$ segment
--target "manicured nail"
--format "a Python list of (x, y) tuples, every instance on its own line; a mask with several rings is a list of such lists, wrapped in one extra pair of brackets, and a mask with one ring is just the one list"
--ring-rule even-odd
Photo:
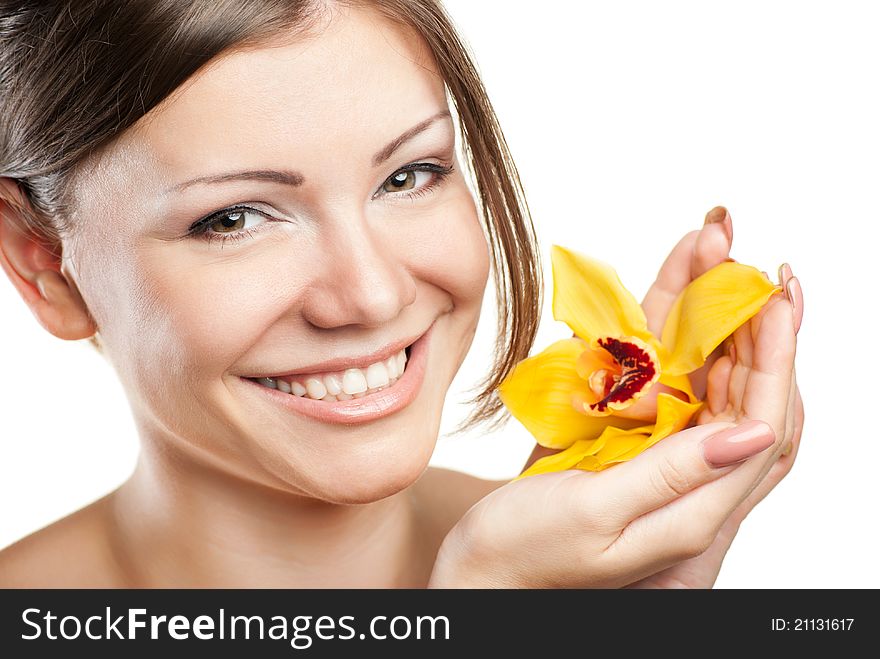
[(775, 442), (775, 433), (769, 424), (759, 420), (752, 420), (711, 436), (703, 441), (703, 451), (706, 462), (715, 467), (721, 467), (737, 463), (755, 455), (765, 450)]
[(785, 287), (788, 281), (793, 275), (792, 269), (788, 263), (783, 263), (778, 270), (778, 281), (781, 286)]
[(733, 233), (732, 220), (729, 213), (725, 207), (721, 206), (716, 206), (706, 214), (704, 224), (706, 225), (716, 223), (721, 225), (728, 239), (728, 243), (732, 245), (733, 239)]
[(793, 312), (794, 328), (797, 335), (802, 324), (803, 314), (803, 296), (801, 287), (797, 277), (793, 276), (788, 281), (786, 287), (786, 294), (793, 307)]

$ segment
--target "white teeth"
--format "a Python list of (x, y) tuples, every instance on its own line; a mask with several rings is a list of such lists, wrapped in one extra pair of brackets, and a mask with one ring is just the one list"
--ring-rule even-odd
[(384, 363), (380, 362), (372, 364), (367, 368), (366, 377), (368, 388), (372, 388), (383, 387), (387, 385), (389, 381), (389, 375)]
[(323, 397), (327, 395), (327, 391), (322, 381), (316, 378), (310, 378), (305, 381), (305, 386), (309, 397), (316, 400), (322, 399)]
[(324, 376), (323, 381), (328, 393), (335, 396), (342, 392), (342, 382), (340, 378), (333, 374)]
[(343, 378), (342, 388), (344, 393), (353, 395), (353, 394), (365, 392), (368, 388), (366, 379), (363, 372), (357, 368), (352, 368), (345, 371)]
[(330, 402), (337, 400), (341, 401), (359, 398), (374, 392), (380, 391), (395, 384), (403, 374), (407, 360), (405, 349), (384, 360), (370, 365), (366, 369), (350, 368), (341, 373), (326, 374), (322, 377), (308, 377), (304, 384), (296, 380), (287, 381), (273, 378), (258, 378), (257, 382), (270, 388), (301, 397), (307, 396), (312, 399)]

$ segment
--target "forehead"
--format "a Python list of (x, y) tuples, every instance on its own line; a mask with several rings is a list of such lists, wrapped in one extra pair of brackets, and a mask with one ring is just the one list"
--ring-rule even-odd
[(392, 22), (370, 9), (337, 7), (323, 14), (305, 34), (279, 35), (257, 46), (235, 50), (217, 57), (121, 136), (102, 156), (98, 168), (106, 181), (113, 174), (136, 174), (142, 183), (151, 182), (163, 188), (192, 176), (229, 169), (230, 165), (262, 167), (282, 161), (306, 170), (315, 156), (333, 153), (351, 155), (361, 149), (373, 149), (417, 121), (447, 106), (444, 85), (427, 45), (415, 31)]

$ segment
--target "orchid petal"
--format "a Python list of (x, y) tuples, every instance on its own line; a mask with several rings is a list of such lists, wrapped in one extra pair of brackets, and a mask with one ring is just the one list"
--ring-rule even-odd
[(756, 314), (775, 292), (780, 292), (781, 288), (771, 283), (756, 268), (733, 262), (724, 262), (711, 269), (690, 283), (676, 299), (664, 325), (661, 341), (669, 352), (669, 359), (661, 359), (664, 375), (673, 376), (689, 373), (702, 366), (712, 351), (737, 329)]
[(557, 453), (540, 458), (521, 474), (516, 479), (539, 474), (566, 470), (575, 467), (583, 458), (600, 449), (604, 443), (604, 434), (598, 438), (591, 440), (578, 440), (568, 448)]
[(659, 383), (682, 392), (687, 395), (690, 403), (696, 403), (700, 400), (693, 391), (690, 379), (687, 375), (672, 375), (663, 371), (658, 381)]
[(693, 415), (701, 409), (703, 403), (688, 403), (667, 394), (659, 394), (657, 400), (658, 413), (657, 420), (650, 434), (626, 438), (622, 437), (612, 443), (607, 443), (603, 450), (596, 454), (597, 461), (601, 463), (599, 470), (606, 468), (614, 464), (632, 459), (661, 440), (676, 432), (683, 430), (688, 424)]
[(617, 454), (631, 450), (644, 442), (653, 430), (655, 426), (647, 426), (626, 430), (610, 426), (600, 438), (605, 441), (601, 449), (586, 456), (575, 466), (580, 469), (590, 471), (600, 471), (611, 465), (606, 464), (608, 455), (616, 456)]
[(553, 279), (553, 297), (552, 306), (554, 318), (567, 324), (578, 337), (592, 341), (602, 337), (635, 336), (647, 341), (653, 338), (648, 328), (644, 312), (632, 294), (624, 287), (615, 271), (609, 265), (569, 250), (558, 245), (553, 245), (551, 251)]

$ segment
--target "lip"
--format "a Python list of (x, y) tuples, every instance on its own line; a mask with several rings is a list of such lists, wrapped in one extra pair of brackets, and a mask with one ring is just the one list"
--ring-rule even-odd
[[(327, 423), (350, 425), (376, 420), (393, 414), (408, 406), (417, 396), (423, 384), (428, 351), (435, 321), (422, 336), (412, 342), (410, 353), (404, 373), (391, 387), (361, 397), (343, 401), (321, 401), (286, 393), (262, 385), (245, 377), (238, 377), (241, 381), (254, 388), (277, 403), (294, 413)], [(395, 344), (388, 354), (389, 356), (410, 344)], [(323, 362), (322, 367), (333, 362)]]
[(384, 361), (419, 340), (419, 336), (414, 336), (388, 345), (367, 355), (360, 356), (355, 358), (342, 357), (332, 359), (287, 372), (246, 376), (254, 379), (263, 378), (283, 378), (297, 375), (341, 371), (351, 368), (358, 368), (365, 369), (373, 363)]

